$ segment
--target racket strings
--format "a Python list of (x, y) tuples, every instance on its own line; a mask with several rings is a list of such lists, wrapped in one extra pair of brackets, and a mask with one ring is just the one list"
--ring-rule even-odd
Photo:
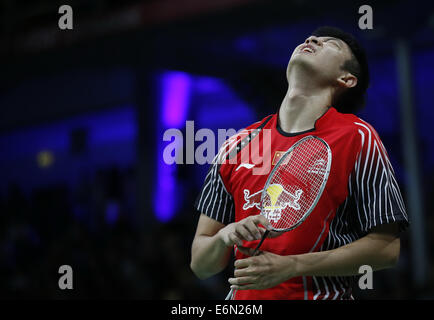
[(277, 230), (289, 229), (298, 224), (313, 207), (318, 196), (322, 192), (321, 188), (326, 177), (327, 173), (327, 165), (329, 161), (328, 150), (327, 146), (318, 139), (312, 137), (306, 140), (301, 143), (289, 153), (285, 154), (280, 164), (276, 169), (266, 189), (266, 194), (263, 201), (263, 209), (264, 213), (274, 228)]

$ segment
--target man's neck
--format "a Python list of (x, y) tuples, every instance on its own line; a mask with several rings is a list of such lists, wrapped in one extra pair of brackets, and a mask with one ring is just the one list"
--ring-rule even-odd
[(304, 87), (296, 86), (290, 84), (287, 92), (283, 100), (279, 110), (279, 123), (282, 130), (288, 133), (293, 133), (305, 131), (314, 128), (315, 121), (325, 113), (331, 104), (331, 93), (329, 89), (325, 88), (324, 89), (305, 86)]

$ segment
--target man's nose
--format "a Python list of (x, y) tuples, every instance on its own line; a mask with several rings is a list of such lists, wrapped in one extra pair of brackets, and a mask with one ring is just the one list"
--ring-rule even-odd
[(321, 41), (318, 37), (314, 36), (311, 36), (307, 38), (305, 42), (307, 44), (314, 43), (314, 44), (319, 46), (322, 45)]

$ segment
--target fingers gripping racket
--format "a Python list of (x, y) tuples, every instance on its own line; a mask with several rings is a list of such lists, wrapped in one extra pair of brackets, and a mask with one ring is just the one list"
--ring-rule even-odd
[[(283, 232), (292, 230), (299, 226), (309, 215), (313, 211), (321, 196), (326, 184), (330, 170), (332, 158), (330, 147), (323, 139), (313, 136), (308, 136), (301, 139), (286, 151), (274, 167), (268, 177), (262, 192), (261, 197), (260, 206), (261, 210), (260, 214), (266, 217), (272, 226), (272, 231)], [(261, 240), (255, 249), (253, 255), (256, 255), (260, 247), (271, 230), (266, 230)], [(226, 298), (227, 301), (233, 297), (232, 288)]]

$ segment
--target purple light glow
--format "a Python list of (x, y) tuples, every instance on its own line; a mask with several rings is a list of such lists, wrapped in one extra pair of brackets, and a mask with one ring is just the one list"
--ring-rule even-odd
[(162, 77), (162, 123), (165, 128), (181, 128), (185, 122), (189, 103), (190, 89), (191, 80), (188, 74), (180, 72), (167, 72)]
[(159, 164), (158, 172), (157, 191), (154, 198), (154, 207), (156, 214), (158, 220), (162, 222), (167, 222), (171, 220), (175, 214), (176, 206), (175, 207), (177, 194), (176, 193), (176, 165), (167, 165), (162, 160)]
[[(181, 128), (185, 125), (190, 99), (191, 79), (188, 74), (180, 72), (166, 72), (161, 77), (161, 110), (159, 128), (159, 133), (170, 128)], [(158, 147), (157, 182), (157, 189), (154, 196), (154, 209), (158, 220), (162, 222), (169, 222), (173, 217), (176, 210), (177, 199), (180, 195), (176, 181), (176, 164), (167, 165), (162, 158), (164, 148), (167, 143), (163, 141), (161, 136), (159, 136)], [(180, 144), (179, 148), (183, 148)]]

